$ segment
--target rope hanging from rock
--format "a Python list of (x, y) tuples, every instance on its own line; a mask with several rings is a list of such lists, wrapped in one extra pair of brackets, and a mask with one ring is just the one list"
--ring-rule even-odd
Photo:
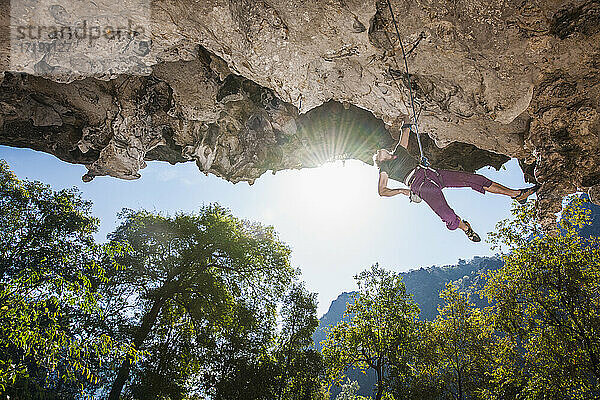
[[(391, 15), (397, 37), (401, 47), (407, 77), (409, 93), (412, 111), (412, 123), (408, 127), (412, 128), (414, 126), (420, 153), (421, 159), (421, 164), (425, 166), (429, 166), (429, 163), (427, 159), (424, 154), (420, 137), (420, 134), (418, 129), (417, 116), (415, 105), (415, 100), (413, 95), (411, 79), (408, 66), (407, 57), (395, 18), (394, 14), (390, 0), (387, 0), (387, 2)], [(406, 125), (403, 125), (401, 129), (403, 129), (407, 127)], [(392, 77), (394, 80), (396, 79), (392, 73)]]

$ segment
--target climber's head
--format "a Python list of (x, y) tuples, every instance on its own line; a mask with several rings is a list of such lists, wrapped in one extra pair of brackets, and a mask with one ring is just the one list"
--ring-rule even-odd
[(385, 149), (380, 149), (374, 154), (373, 159), (376, 165), (379, 167), (381, 162), (389, 160), (394, 158), (394, 157), (389, 150)]

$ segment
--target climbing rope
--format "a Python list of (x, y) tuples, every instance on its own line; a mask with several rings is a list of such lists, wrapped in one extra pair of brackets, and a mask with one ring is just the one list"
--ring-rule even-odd
[[(429, 163), (424, 154), (419, 131), (418, 128), (418, 115), (420, 116), (421, 110), (417, 116), (415, 105), (415, 100), (413, 95), (411, 79), (408, 66), (407, 57), (401, 37), (398, 28), (390, 0), (387, 0), (387, 2), (391, 15), (397, 37), (401, 47), (407, 77), (409, 93), (412, 111), (412, 122), (409, 126), (414, 126), (421, 158), (421, 164), (425, 166), (429, 166)], [(415, 44), (411, 50), (412, 52), (416, 46)], [(417, 43), (422, 39), (421, 35)], [(392, 79), (396, 79), (392, 73)], [(401, 129), (407, 127), (404, 124)]]

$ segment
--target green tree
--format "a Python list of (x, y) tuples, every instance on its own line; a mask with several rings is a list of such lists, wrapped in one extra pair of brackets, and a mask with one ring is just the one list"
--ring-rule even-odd
[(281, 371), (278, 381), (277, 398), (289, 400), (312, 399), (319, 395), (321, 375), (323, 368), (321, 354), (311, 348), (313, 343), (312, 336), (318, 325), (316, 295), (307, 291), (302, 284), (295, 284), (284, 298), (281, 309), (282, 327), (277, 339), (276, 357)]
[(456, 286), (447, 283), (446, 289), (439, 295), (444, 301), (444, 305), (438, 308), (438, 315), (435, 320), (421, 325), (420, 338), (417, 348), (414, 367), (416, 379), (413, 383), (412, 398), (427, 398), (463, 400), (476, 398), (479, 391), (485, 386), (491, 357), (490, 353), (493, 342), (493, 331), (484, 313), (470, 301), (470, 294), (459, 292)]
[(251, 400), (264, 400), (276, 398), (276, 379), (279, 373), (277, 362), (271, 351), (274, 345), (275, 326), (270, 319), (265, 323), (252, 312), (245, 312), (223, 328), (214, 346), (210, 346), (207, 362), (210, 367), (202, 378), (203, 383), (208, 389), (211, 398), (218, 400), (226, 400), (236, 398), (245, 398)]
[[(289, 286), (296, 273), (289, 265), (290, 249), (279, 241), (272, 228), (236, 219), (228, 210), (216, 205), (210, 205), (193, 214), (179, 214), (173, 217), (162, 216), (142, 211), (125, 210), (121, 215), (122, 222), (110, 237), (111, 241), (128, 243), (131, 250), (117, 259), (126, 268), (107, 289), (111, 291), (109, 306), (114, 319), (105, 319), (105, 329), (120, 326), (118, 334), (127, 339), (135, 349), (144, 349), (148, 354), (139, 365), (146, 369), (134, 371), (133, 376), (139, 381), (132, 384), (139, 398), (162, 398), (162, 392), (167, 392), (178, 399), (194, 387), (196, 391), (216, 391), (217, 386), (209, 387), (211, 381), (216, 385), (235, 361), (246, 360), (256, 349), (267, 348), (273, 339), (277, 301)], [(131, 360), (127, 359), (118, 367), (108, 398), (117, 400), (130, 377), (132, 368)], [(152, 385), (151, 381), (165, 384)], [(257, 365), (246, 365), (251, 369)]]
[(493, 243), (509, 251), (504, 256), (504, 267), (490, 276), (484, 292), (493, 306), (495, 329), (505, 334), (499, 341), (492, 376), (493, 389), (485, 395), (489, 399), (517, 397), (525, 399), (588, 399), (600, 396), (600, 243), (598, 237), (584, 238), (577, 233), (577, 229), (589, 222), (589, 211), (581, 206), (581, 199), (571, 203), (562, 213), (560, 234), (543, 234), (532, 204), (513, 209), (514, 218), (500, 223), (493, 237)]
[(352, 381), (341, 385), (341, 389), (340, 393), (336, 396), (335, 400), (366, 400), (368, 399), (362, 396), (358, 396), (357, 394), (360, 388), (357, 381)]
[[(226, 348), (215, 352), (215, 362), (220, 367), (215, 369), (218, 373), (213, 375), (216, 389), (213, 395), (218, 399), (230, 399), (235, 398), (272, 400), (276, 399), (297, 400), (307, 400), (321, 398), (322, 356), (311, 347), (312, 343), (311, 337), (318, 323), (316, 316), (316, 301), (315, 294), (308, 293), (301, 283), (295, 282), (279, 304), (280, 311), (279, 332), (272, 327), (262, 340), (263, 346), (258, 343), (249, 346), (248, 338), (240, 338), (240, 328), (232, 329), (228, 334), (233, 340), (228, 340)], [(265, 340), (268, 335), (270, 341)]]
[(90, 214), (91, 203), (84, 201), (76, 189), (54, 191), (44, 184), (19, 179), (10, 171), (7, 163), (0, 161), (0, 390), (14, 398), (73, 396), (96, 380), (99, 362), (111, 353), (118, 356), (123, 351), (129, 351), (130, 356), (135, 359), (136, 353), (120, 346), (108, 335), (94, 336), (82, 328), (82, 319), (101, 316), (97, 283), (106, 279), (105, 265), (115, 261), (111, 257), (119, 252), (120, 246), (116, 243), (110, 247), (96, 245), (92, 236), (99, 222)]
[(359, 289), (352, 304), (348, 304), (345, 315), (349, 317), (349, 321), (342, 321), (328, 331), (322, 352), (329, 377), (333, 383), (340, 384), (349, 368), (372, 369), (377, 373), (376, 399), (380, 400), (384, 395), (387, 384), (385, 379), (389, 368), (392, 364), (397, 371), (408, 371), (409, 349), (414, 338), (414, 331), (419, 309), (407, 292), (399, 274), (393, 273), (374, 265), (370, 270), (363, 271), (355, 277)]

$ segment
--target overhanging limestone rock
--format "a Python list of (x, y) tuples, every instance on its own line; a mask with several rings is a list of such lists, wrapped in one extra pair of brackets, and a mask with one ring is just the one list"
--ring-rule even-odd
[[(266, 171), (314, 166), (332, 159), (347, 157), (368, 161), (375, 148), (390, 145), (392, 134), (408, 111), (406, 80), (386, 0), (355, 0), (312, 2), (297, 0), (282, 2), (238, 0), (193, 2), (189, 0), (161, 0), (152, 2), (151, 15), (131, 15), (136, 21), (150, 18), (148, 36), (135, 42), (149, 51), (133, 55), (143, 74), (115, 74), (100, 69), (87, 78), (62, 70), (61, 75), (52, 74), (52, 56), (39, 55), (45, 66), (21, 75), (18, 67), (4, 74), (0, 91), (0, 142), (8, 145), (30, 147), (52, 153), (64, 160), (85, 164), (89, 170), (86, 180), (101, 174), (134, 180), (147, 160), (195, 161), (201, 171), (235, 181), (252, 181)], [(580, 189), (596, 193), (599, 184), (600, 32), (600, 2), (593, 0), (555, 1), (546, 0), (513, 2), (481, 0), (462, 2), (438, 0), (414, 1), (392, 0), (402, 38), (410, 53), (408, 60), (417, 96), (423, 104), (419, 127), (429, 135), (427, 150), (436, 165), (470, 170), (487, 164), (498, 166), (507, 156), (519, 158), (526, 173), (543, 184), (539, 198), (546, 225), (550, 226), (563, 195)], [(9, 71), (6, 49), (2, 49), (3, 70)]]

